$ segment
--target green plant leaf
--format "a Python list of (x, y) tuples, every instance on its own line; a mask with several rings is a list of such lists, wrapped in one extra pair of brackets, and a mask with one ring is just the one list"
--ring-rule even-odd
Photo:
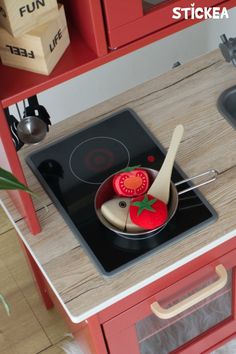
[(29, 192), (31, 192), (24, 184), (20, 183), (14, 175), (0, 167), (0, 189), (3, 190), (13, 190), (18, 189), (23, 190)]
[(1, 301), (3, 305), (6, 312), (9, 317), (10, 315), (10, 307), (6, 300), (2, 294), (0, 294), (0, 303)]
[[(38, 195), (30, 190), (29, 188), (20, 182), (18, 180), (12, 173), (0, 167), (0, 190), (22, 190), (30, 194), (42, 203), (42, 202)], [(47, 212), (48, 212), (48, 208), (44, 203), (43, 205)]]

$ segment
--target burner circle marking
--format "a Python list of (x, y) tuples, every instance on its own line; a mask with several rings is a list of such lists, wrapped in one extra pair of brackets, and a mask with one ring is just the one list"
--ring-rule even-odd
[[(128, 166), (130, 162), (130, 154), (128, 149), (124, 143), (117, 139), (111, 137), (103, 136), (98, 136), (85, 140), (75, 147), (72, 151), (69, 158), (69, 166), (72, 173), (74, 177), (81, 181), (85, 183), (96, 185), (100, 184), (108, 177), (112, 174)], [(77, 162), (78, 160), (81, 166), (81, 171), (78, 170), (78, 166)], [(85, 151), (91, 144), (92, 150)], [(115, 169), (114, 168), (118, 162), (119, 168)], [(104, 178), (99, 177), (100, 174), (106, 175), (102, 177)], [(105, 147), (110, 144), (110, 149)], [(100, 144), (102, 146), (96, 146), (96, 143)], [(121, 160), (120, 161), (116, 161), (115, 157), (116, 158)], [(82, 156), (78, 157), (82, 152)], [(96, 181), (96, 173), (98, 176)], [(114, 148), (114, 151), (111, 150)], [(88, 176), (87, 178), (86, 173)]]

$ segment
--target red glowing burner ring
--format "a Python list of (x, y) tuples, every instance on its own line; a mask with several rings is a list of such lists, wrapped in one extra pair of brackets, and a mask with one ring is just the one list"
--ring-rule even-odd
[(156, 160), (155, 156), (151, 155), (148, 155), (147, 157), (147, 161), (151, 163), (155, 162)]

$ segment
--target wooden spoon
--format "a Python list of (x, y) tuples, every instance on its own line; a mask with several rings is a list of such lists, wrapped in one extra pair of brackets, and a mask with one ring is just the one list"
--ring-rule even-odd
[(184, 129), (183, 125), (177, 125), (174, 130), (168, 152), (163, 163), (161, 168), (157, 176), (148, 191), (147, 194), (151, 195), (156, 198), (162, 201), (167, 205), (169, 200), (170, 186), (171, 176), (174, 163), (177, 151), (183, 135)]

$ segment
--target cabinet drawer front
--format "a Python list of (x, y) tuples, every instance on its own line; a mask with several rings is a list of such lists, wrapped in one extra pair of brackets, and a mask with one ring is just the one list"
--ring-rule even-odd
[(232, 353), (236, 353), (236, 334), (235, 332), (232, 336), (228, 337), (222, 342), (217, 342), (214, 347), (211, 348), (206, 352), (203, 354), (215, 354)]
[[(182, 29), (191, 25), (205, 19), (197, 17), (185, 19), (181, 16), (173, 17), (173, 7), (182, 8), (180, 9), (190, 7), (190, 3), (186, 4), (186, 0), (118, 0), (103, 0), (104, 5), (108, 39), (110, 48), (116, 48), (152, 33), (159, 31), (165, 28), (173, 26), (173, 29), (169, 31), (169, 34), (176, 32), (175, 25), (180, 22), (183, 24)], [(195, 6), (198, 7), (229, 7), (233, 6), (230, 0), (221, 1), (219, 0), (199, 0)]]
[[(159, 353), (166, 354), (174, 352), (178, 352), (185, 353), (186, 348), (190, 345), (197, 345), (197, 339), (210, 336), (210, 340), (200, 340), (201, 350), (206, 350), (205, 346), (212, 346), (213, 335), (214, 331), (224, 334), (228, 331), (230, 336), (232, 330), (236, 328), (234, 303), (235, 301), (236, 250), (223, 256), (216, 261), (211, 263), (145, 300), (104, 324), (104, 329), (110, 351), (111, 354), (116, 354), (120, 353), (127, 354), (154, 354)], [(178, 308), (177, 313), (172, 313), (165, 318), (160, 318), (153, 313), (153, 304), (158, 304), (165, 314), (167, 310)], [(216, 271), (220, 269), (223, 270), (217, 276)], [(217, 266), (222, 265), (222, 268)], [(222, 339), (217, 338), (218, 341)]]

